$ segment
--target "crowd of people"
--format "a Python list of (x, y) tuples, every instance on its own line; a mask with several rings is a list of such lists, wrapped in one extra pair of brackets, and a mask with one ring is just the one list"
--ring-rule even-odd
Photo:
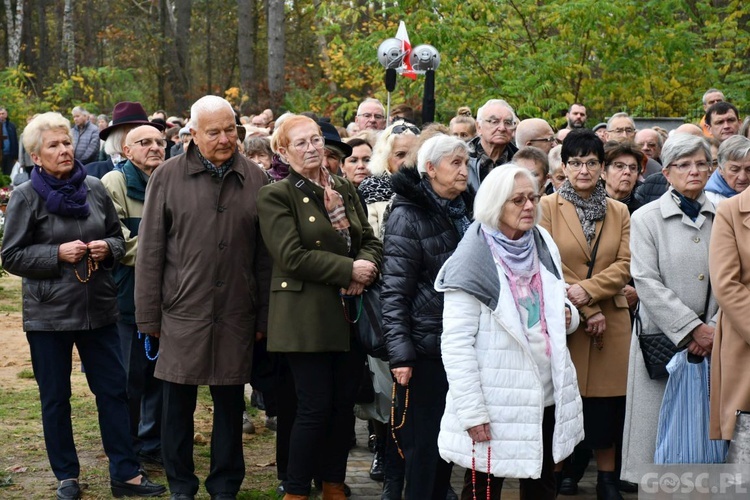
[[(98, 409), (113, 496), (158, 496), (168, 491), (177, 500), (195, 498), (201, 484), (192, 459), (197, 386), (209, 386), (213, 404), (210, 470), (203, 484), (213, 499), (236, 498), (245, 474), (241, 434), (254, 431), (246, 405), (264, 408), (267, 426), (276, 432), (277, 494), (287, 500), (304, 500), (318, 487), (325, 500), (343, 500), (352, 493), (346, 482), (346, 462), (354, 440), (355, 415), (368, 421), (372, 481), (382, 482), (382, 500), (501, 498), (504, 478), (520, 478), (520, 498), (536, 500), (574, 494), (592, 457), (597, 465), (596, 498), (614, 500), (637, 490), (640, 467), (663, 460), (661, 424), (675, 396), (670, 377), (655, 371), (645, 339), (661, 337), (663, 345), (710, 371), (710, 400), (700, 402), (711, 421), (691, 439), (724, 443), (733, 439), (736, 410), (750, 411), (750, 382), (742, 374), (750, 349), (742, 311), (750, 305), (750, 252), (741, 246), (750, 199), (750, 121), (718, 91), (710, 88), (703, 97), (705, 118), (669, 131), (659, 127), (638, 128), (633, 118), (622, 111), (588, 129), (585, 105), (572, 104), (559, 131), (539, 117), (520, 120), (507, 100), (489, 99), (475, 112), (462, 106), (448, 124), (418, 124), (413, 108), (401, 104), (388, 110), (376, 99), (365, 99), (346, 129), (310, 112), (240, 116), (225, 99), (208, 95), (194, 102), (187, 122), (159, 110), (150, 116), (139, 102), (118, 102), (110, 120), (75, 107), (70, 121), (59, 113), (34, 114), (20, 134), (2, 106), (3, 172), (13, 178), (1, 252), (3, 267), (23, 279), (23, 321), (40, 395), (45, 444), (60, 500), (81, 498), (80, 471), (71, 422), (72, 346), (77, 348)], [(375, 330), (383, 348), (377, 352), (361, 341), (363, 317), (375, 301)], [(460, 492), (449, 484), (454, 464), (466, 469)], [(168, 485), (151, 482), (145, 467), (163, 467)], [(253, 399), (246, 401), (245, 384), (252, 384)], [(689, 445), (673, 440), (670, 449)]]

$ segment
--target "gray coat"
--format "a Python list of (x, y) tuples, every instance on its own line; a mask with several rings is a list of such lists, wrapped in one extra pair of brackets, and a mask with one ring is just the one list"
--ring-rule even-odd
[[(715, 209), (703, 193), (698, 200), (702, 204), (701, 213), (694, 223), (683, 213), (672, 199), (671, 188), (663, 196), (634, 212), (631, 221), (631, 271), (640, 301), (640, 314), (644, 334), (663, 332), (678, 346), (684, 346), (691, 341), (690, 332), (699, 325), (706, 306), (706, 295), (709, 291), (709, 265), (708, 258), (709, 242)], [(648, 375), (635, 333), (631, 341), (628, 371), (626, 417), (623, 440), (622, 479), (638, 482), (640, 478), (635, 471), (639, 465), (653, 463), (659, 413), (667, 379), (651, 380)], [(712, 296), (708, 309), (708, 317), (713, 318), (718, 308)]]
[(138, 239), (135, 289), (136, 321), (141, 333), (160, 332), (160, 347), (155, 372), (157, 378), (175, 383), (194, 385), (240, 385), (250, 381), (251, 361), (256, 332), (266, 332), (267, 302), (271, 263), (262, 243), (256, 204), (259, 189), (268, 182), (265, 174), (241, 154), (235, 152), (233, 165), (222, 178), (212, 176), (198, 157), (195, 144), (191, 143), (186, 153), (171, 159), (155, 170), (149, 179)]
[[(85, 181), (90, 214), (85, 218), (65, 217), (49, 213), (43, 198), (34, 190), (31, 182), (24, 183), (13, 191), (6, 213), (6, 221), (2, 249), (2, 263), (8, 272), (23, 277), (22, 291), (23, 299), (23, 331), (70, 331), (94, 329), (114, 323), (117, 319), (117, 289), (111, 273), (112, 265), (125, 254), (124, 241), (115, 207), (99, 179), (87, 177)], [(74, 271), (84, 280), (86, 276), (86, 259), (76, 265), (60, 262), (57, 256), (60, 244), (76, 240), (87, 243), (94, 240), (106, 241), (112, 254), (110, 258), (102, 262), (86, 283), (81, 283)]]

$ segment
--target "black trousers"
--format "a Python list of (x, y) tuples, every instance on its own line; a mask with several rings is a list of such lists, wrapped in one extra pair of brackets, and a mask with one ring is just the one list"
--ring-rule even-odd
[(413, 368), (413, 372), (408, 386), (409, 392), (408, 408), (404, 408), (406, 388), (397, 386), (398, 412), (395, 418), (396, 427), (400, 424), (405, 410), (406, 415), (403, 427), (396, 431), (396, 437), (405, 457), (405, 465), (406, 497), (410, 499), (423, 499), (444, 500), (449, 487), (452, 464), (447, 463), (440, 457), (437, 443), (441, 419), (445, 409), (445, 400), (448, 389), (447, 378), (441, 359), (418, 359)]
[[(209, 386), (214, 405), (213, 423), (210, 449), (211, 453), (210, 472), (205, 482), (206, 489), (212, 496), (221, 493), (237, 494), (244, 478), (245, 472), (242, 442), (242, 414), (244, 406), (244, 385), (229, 385), (225, 386)], [(194, 415), (197, 397), (197, 386), (181, 384), (163, 381), (164, 403), (162, 418), (162, 451), (165, 469), (171, 492), (194, 495), (198, 492), (199, 481), (194, 472), (193, 449), (194, 427)]]
[(286, 357), (293, 375), (297, 398), (297, 412), (291, 431), (289, 446), (289, 455), (285, 487), (288, 494), (309, 495), (313, 475), (325, 482), (344, 482), (346, 474), (346, 466), (354, 421), (353, 406), (362, 373), (364, 355), (355, 349), (348, 352), (300, 353), (287, 353)]
[[(161, 418), (163, 402), (163, 393), (161, 380), (154, 378), (155, 361), (148, 360), (145, 351), (145, 339), (139, 337), (136, 325), (118, 321), (117, 326), (120, 338), (123, 359), (127, 375), (127, 389), (130, 418), (130, 430), (136, 452), (153, 453), (161, 454)], [(152, 346), (152, 355), (157, 351)]]
[(116, 326), (114, 324), (92, 330), (51, 332), (47, 331), (31, 331), (27, 332), (35, 378), (39, 387), (45, 445), (52, 470), (58, 480), (79, 478), (80, 468), (73, 436), (70, 399), (71, 393), (72, 349), (74, 344), (86, 369), (85, 373), (89, 387), (95, 396), (103, 447), (109, 459), (110, 478), (120, 481), (130, 480), (139, 474), (139, 465), (136, 459), (129, 433), (129, 423), (126, 388), (126, 378)]
[[(523, 478), (519, 481), (521, 500), (554, 500), (557, 496), (554, 472), (554, 463), (552, 455), (552, 443), (555, 424), (554, 406), (545, 407), (542, 426), (543, 438), (543, 459), (541, 477), (537, 479)], [(504, 479), (476, 471), (476, 498), (487, 499), (487, 483), (489, 477), (490, 483), (490, 500), (500, 500)], [(472, 471), (467, 468), (464, 478), (464, 484), (461, 495), (461, 500), (470, 500), (474, 498), (472, 492)], [(476, 456), (477, 462), (486, 460), (486, 457)]]
[(274, 389), (277, 417), (276, 452), (277, 479), (286, 482), (289, 457), (289, 451), (292, 429), (297, 411), (297, 399), (293, 376), (285, 354), (275, 353), (278, 357), (277, 370), (275, 374)]

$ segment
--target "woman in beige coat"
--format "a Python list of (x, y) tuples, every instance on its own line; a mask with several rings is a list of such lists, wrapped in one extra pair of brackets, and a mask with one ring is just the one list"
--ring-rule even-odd
[(603, 142), (592, 132), (587, 130), (570, 132), (563, 143), (561, 155), (567, 180), (555, 194), (542, 198), (542, 226), (551, 234), (561, 253), (565, 280), (568, 285), (568, 299), (579, 309), (582, 319), (580, 328), (568, 337), (568, 346), (577, 372), (580, 392), (583, 399), (585, 437), (584, 444), (595, 451), (599, 473), (597, 484), (597, 498), (620, 498), (616, 472), (616, 447), (621, 439), (625, 407), (626, 380), (630, 339), (630, 320), (627, 300), (622, 290), (630, 278), (630, 219), (626, 205), (607, 197), (599, 178), (604, 158)]
[[(750, 411), (750, 374), (747, 369), (750, 358), (750, 323), (747, 318), (747, 312), (750, 308), (750, 250), (746, 243), (750, 238), (750, 189), (746, 189), (741, 193), (724, 201), (718, 206), (711, 239), (709, 264), (714, 293), (720, 307), (711, 360), (711, 391), (710, 438), (732, 440), (735, 423), (736, 410)], [(741, 153), (733, 156), (740, 159), (730, 161), (750, 174), (750, 140)]]

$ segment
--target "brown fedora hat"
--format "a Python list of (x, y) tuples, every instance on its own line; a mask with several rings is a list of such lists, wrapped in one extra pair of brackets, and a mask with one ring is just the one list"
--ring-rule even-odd
[(144, 109), (139, 102), (132, 102), (124, 101), (116, 104), (113, 113), (112, 124), (106, 128), (99, 132), (99, 136), (101, 140), (106, 140), (110, 133), (119, 126), (124, 125), (149, 125), (154, 127), (161, 131), (164, 131), (164, 126), (156, 123), (150, 122)]

